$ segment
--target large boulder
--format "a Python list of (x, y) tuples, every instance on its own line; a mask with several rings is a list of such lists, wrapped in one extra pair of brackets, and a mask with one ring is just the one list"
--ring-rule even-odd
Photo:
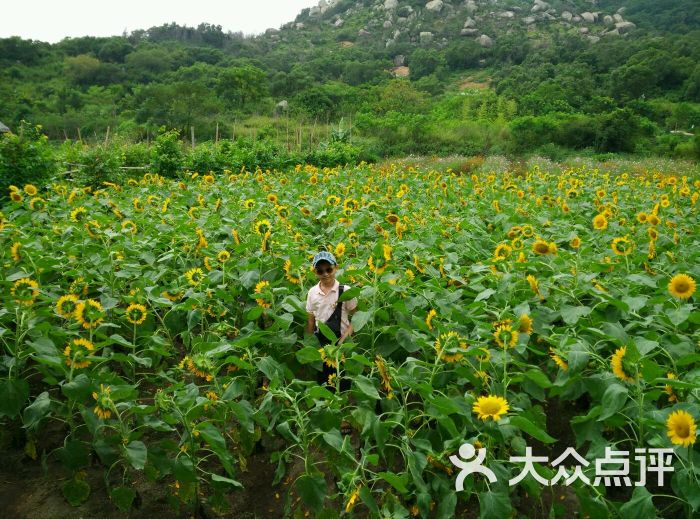
[(397, 67), (405, 66), (405, 61), (406, 59), (405, 55), (395, 55), (393, 59), (394, 66)]
[(615, 28), (620, 34), (624, 34), (629, 32), (635, 28), (637, 27), (634, 23), (627, 21), (622, 21), (624, 22), (619, 22), (615, 24)]
[(567, 22), (572, 20), (573, 16), (573, 15), (571, 12), (567, 11), (563, 11), (561, 14), (561, 18)]
[(386, 20), (383, 24), (383, 28), (388, 29), (392, 27), (393, 25), (391, 21), (392, 20)]
[(619, 23), (624, 21), (623, 16), (617, 13), (613, 15), (613, 18), (614, 22)]
[(535, 23), (536, 22), (536, 18), (532, 16), (529, 16), (522, 19), (523, 23), (524, 23), (527, 25), (531, 25)]
[(515, 13), (512, 11), (503, 11), (498, 13), (498, 16), (502, 18), (511, 19), (515, 17)]
[(482, 47), (489, 48), (493, 45), (493, 39), (488, 36), (484, 34), (483, 34), (476, 38), (476, 42), (480, 44)]
[(473, 28), (477, 26), (476, 22), (473, 18), (469, 17), (468, 17), (464, 24), (464, 28)]
[(462, 36), (474, 36), (478, 34), (479, 32), (480, 31), (476, 28), (463, 28), (460, 32), (461, 37)]
[(584, 12), (579, 16), (587, 23), (594, 23), (595, 21), (595, 16), (590, 12)]
[(398, 6), (398, 0), (385, 0), (384, 5), (384, 9), (387, 10), (392, 10), (397, 8)]
[(614, 21), (612, 17), (610, 15), (606, 15), (603, 19), (603, 23), (607, 26), (611, 26), (614, 25)]
[(420, 40), (420, 43), (428, 43), (432, 42), (434, 36), (432, 32), (428, 32), (427, 31), (423, 32), (420, 32), (419, 36)]
[(534, 4), (531, 9), (531, 12), (535, 13), (538, 12), (543, 11), (541, 12), (547, 11), (550, 7), (550, 5), (546, 2), (542, 0), (535, 0)]
[(470, 14), (476, 11), (478, 8), (474, 0), (467, 0), (466, 5), (465, 3), (465, 8)]
[(432, 0), (426, 4), (425, 7), (427, 10), (433, 12), (438, 13), (441, 11), (444, 6), (444, 2), (441, 0)]

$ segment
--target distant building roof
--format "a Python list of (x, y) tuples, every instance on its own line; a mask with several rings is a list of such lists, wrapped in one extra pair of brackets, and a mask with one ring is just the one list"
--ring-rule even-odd
[(10, 132), (10, 129), (5, 125), (1, 122), (0, 123), (0, 133)]

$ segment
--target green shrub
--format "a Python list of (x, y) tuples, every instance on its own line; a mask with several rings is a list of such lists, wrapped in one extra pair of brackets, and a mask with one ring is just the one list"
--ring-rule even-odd
[(8, 133), (0, 135), (0, 201), (7, 199), (9, 186), (14, 185), (21, 188), (24, 184), (33, 184), (39, 187), (51, 177), (56, 172), (56, 164), (53, 151), (48, 142), (47, 136), (42, 133), (42, 127), (32, 125), (22, 120), (18, 133)]
[(187, 156), (184, 163), (187, 170), (203, 173), (213, 172), (220, 173), (225, 169), (230, 169), (226, 153), (222, 152), (222, 147), (210, 142), (198, 144)]
[(174, 129), (167, 131), (162, 126), (159, 134), (156, 138), (155, 143), (151, 153), (151, 168), (154, 173), (158, 173), (167, 177), (176, 177), (178, 173), (182, 168), (184, 164), (184, 156), (181, 143), (179, 139), (179, 131)]
[(124, 171), (120, 169), (122, 165), (122, 154), (120, 149), (107, 145), (95, 145), (84, 147), (79, 157), (79, 169), (73, 176), (80, 185), (96, 187), (107, 181), (115, 183), (121, 183), (126, 180), (127, 175)]

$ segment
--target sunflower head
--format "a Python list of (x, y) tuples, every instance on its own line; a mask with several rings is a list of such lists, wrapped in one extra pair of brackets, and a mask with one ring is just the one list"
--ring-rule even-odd
[(267, 234), (271, 230), (271, 226), (270, 222), (266, 219), (258, 220), (254, 225), (254, 231), (259, 235), (263, 236)]
[(680, 445), (684, 447), (690, 447), (696, 440), (697, 425), (692, 415), (683, 410), (678, 410), (670, 414), (666, 422), (667, 428), (667, 434), (673, 444)]
[(75, 312), (75, 319), (86, 329), (96, 328), (104, 319), (105, 315), (104, 310), (100, 302), (93, 299), (88, 299), (78, 303)]
[(629, 355), (626, 347), (622, 347), (617, 349), (611, 359), (611, 365), (613, 373), (617, 378), (625, 382), (632, 383), (636, 382), (634, 364)]
[(513, 330), (512, 326), (509, 324), (502, 324), (497, 326), (494, 334), (494, 338), (497, 344), (502, 348), (514, 348), (518, 341), (519, 337), (519, 333), (517, 330)]
[(60, 316), (66, 318), (70, 318), (74, 314), (76, 309), (79, 302), (79, 297), (75, 294), (68, 294), (60, 297), (56, 304), (56, 313)]
[(597, 214), (593, 219), (593, 225), (594, 229), (599, 230), (604, 230), (606, 229), (608, 225), (608, 221), (605, 215), (603, 214)]
[(611, 244), (611, 248), (616, 255), (625, 256), (629, 255), (634, 249), (634, 244), (629, 238), (625, 236), (626, 237), (618, 237), (614, 238)]
[(126, 310), (126, 318), (131, 324), (138, 325), (142, 324), (146, 320), (147, 316), (147, 310), (145, 306), (141, 304), (134, 303), (130, 305)]
[(502, 397), (489, 395), (490, 396), (480, 396), (473, 405), (473, 411), (482, 421), (486, 421), (490, 418), (494, 421), (498, 421), (501, 417), (507, 413), (509, 409), (509, 405), (506, 399)]
[(39, 287), (38, 283), (30, 278), (22, 278), (15, 281), (11, 289), (11, 294), (14, 298), (15, 302), (21, 305), (29, 306), (33, 304), (35, 299), (39, 294)]
[(686, 274), (677, 274), (669, 281), (668, 289), (671, 295), (680, 299), (687, 299), (691, 297), (696, 290), (696, 281), (690, 276)]

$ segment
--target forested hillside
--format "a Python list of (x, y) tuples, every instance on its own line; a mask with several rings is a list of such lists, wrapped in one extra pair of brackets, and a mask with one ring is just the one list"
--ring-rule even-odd
[(194, 29), (171, 24), (109, 38), (90, 37), (66, 39), (54, 45), (14, 37), (0, 40), (0, 121), (16, 129), (22, 119), (41, 124), (52, 139), (103, 139), (108, 131), (135, 140), (151, 139), (159, 127), (177, 128), (189, 138), (193, 126), (198, 140), (245, 135), (289, 142), (297, 128), (306, 128), (306, 141), (320, 140), (323, 129), (342, 120), (358, 143), (380, 156), (413, 153), (515, 153), (537, 150), (555, 154), (563, 149), (644, 153), (693, 157), (700, 148), (695, 132), (700, 122), (700, 9), (698, 1), (607, 0), (531, 1), (515, 0), (430, 0), (322, 0), (318, 6), (302, 11), (294, 21), (255, 37), (223, 32), (221, 25), (202, 24)]

